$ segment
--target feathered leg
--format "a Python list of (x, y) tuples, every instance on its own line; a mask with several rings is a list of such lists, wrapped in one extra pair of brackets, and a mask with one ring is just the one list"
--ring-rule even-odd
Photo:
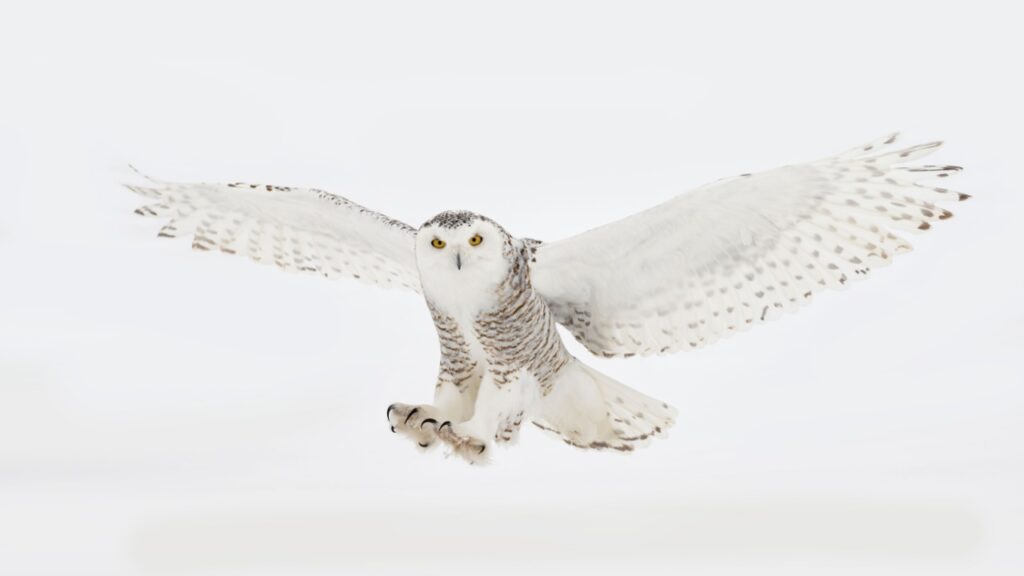
[(476, 398), (472, 418), (461, 423), (448, 421), (440, 423), (437, 429), (437, 437), (449, 445), (454, 453), (473, 463), (485, 463), (494, 442), (509, 441), (513, 439), (531, 403), (531, 399), (537, 396), (538, 387), (533, 377), (496, 378), (492, 373), (487, 373), (482, 378)]

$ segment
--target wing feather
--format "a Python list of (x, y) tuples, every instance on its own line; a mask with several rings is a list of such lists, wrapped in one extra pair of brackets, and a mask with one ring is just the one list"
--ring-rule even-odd
[(420, 288), (415, 258), (415, 229), (406, 224), (365, 208), (345, 198), (317, 189), (238, 183), (222, 184), (165, 182), (147, 178), (143, 185), (126, 185), (130, 190), (153, 201), (135, 210), (141, 216), (167, 220), (157, 234), (161, 237), (190, 237), (193, 249), (243, 255), (257, 262), (273, 264), (285, 270), (315, 274), (330, 278), (347, 277), (386, 287), (404, 287), (418, 292)]
[(896, 166), (923, 158), (940, 147), (940, 141), (893, 149), (898, 135), (892, 134), (826, 159), (718, 181), (693, 190), (656, 207), (568, 239), (537, 246), (532, 272), (535, 289), (547, 300), (556, 317), (593, 353), (605, 356), (666, 353), (699, 347), (796, 309), (825, 288), (840, 288), (912, 248), (908, 241), (893, 232), (918, 233), (953, 215), (937, 203), (962, 201), (970, 197), (921, 180), (954, 176), (961, 168), (947, 165)]

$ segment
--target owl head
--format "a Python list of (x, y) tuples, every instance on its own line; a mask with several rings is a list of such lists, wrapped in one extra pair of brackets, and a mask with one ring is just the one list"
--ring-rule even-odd
[(447, 300), (449, 296), (463, 298), (468, 294), (478, 294), (484, 289), (495, 286), (503, 280), (509, 268), (509, 256), (512, 239), (502, 227), (488, 218), (468, 211), (446, 211), (437, 215), (422, 225), (418, 231), (416, 239), (416, 259), (424, 289), (433, 300)]

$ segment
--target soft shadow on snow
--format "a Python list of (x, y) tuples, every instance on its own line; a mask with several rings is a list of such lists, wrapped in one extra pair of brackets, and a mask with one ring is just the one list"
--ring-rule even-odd
[(439, 566), (529, 568), (564, 566), (611, 566), (625, 558), (643, 558), (645, 563), (766, 561), (793, 558), (822, 561), (848, 560), (859, 561), (898, 560), (939, 562), (964, 558), (976, 550), (984, 537), (980, 520), (967, 509), (936, 503), (779, 500), (774, 502), (673, 504), (664, 506), (525, 509), (502, 507), (463, 509), (448, 507), (349, 509), (206, 514), (156, 519), (141, 526), (130, 542), (132, 555), (141, 568), (158, 571), (233, 570), (289, 566), (330, 569)]

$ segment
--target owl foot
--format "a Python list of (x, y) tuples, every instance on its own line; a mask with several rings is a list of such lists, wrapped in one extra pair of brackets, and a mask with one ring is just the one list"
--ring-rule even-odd
[(453, 453), (473, 464), (487, 463), (488, 444), (484, 441), (462, 432), (449, 421), (444, 421), (436, 428), (436, 436), (450, 447)]
[(388, 406), (387, 416), (392, 432), (398, 433), (410, 438), (422, 448), (428, 448), (432, 446), (437, 438), (436, 432), (437, 420), (434, 416), (435, 410), (434, 406), (424, 405), (414, 406), (397, 403)]

